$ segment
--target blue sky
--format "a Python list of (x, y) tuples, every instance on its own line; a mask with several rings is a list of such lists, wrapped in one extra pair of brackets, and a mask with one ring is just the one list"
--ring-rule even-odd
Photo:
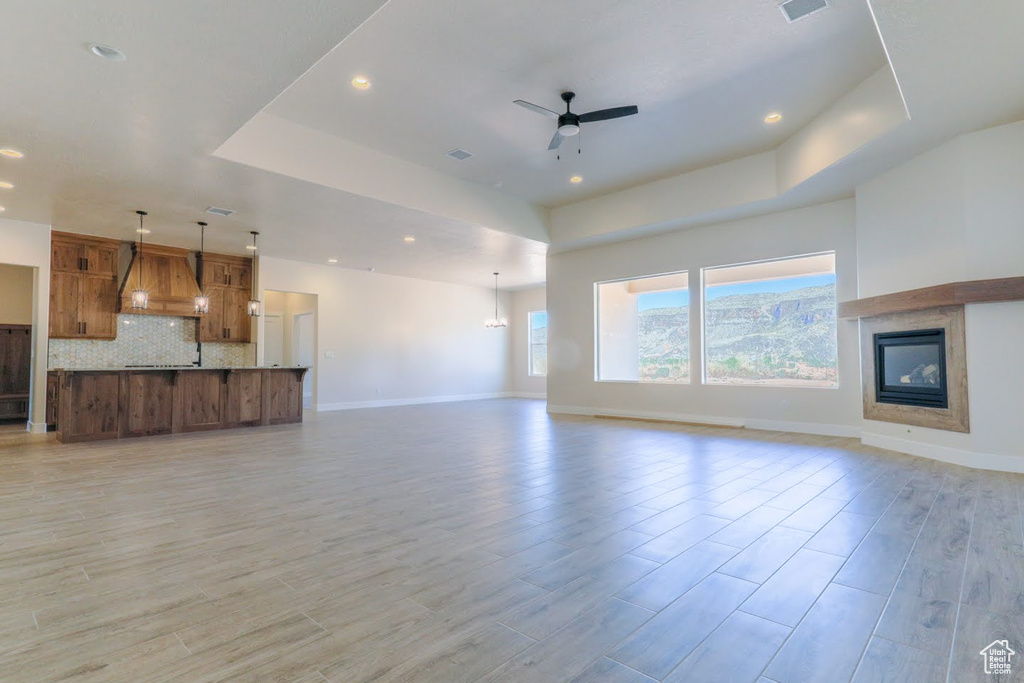
[(707, 286), (705, 290), (705, 300), (711, 300), (724, 296), (740, 294), (771, 293), (781, 293), (803, 288), (831, 284), (835, 282), (835, 274), (825, 274), (827, 275), (807, 276), (758, 282), (727, 285)]
[(688, 305), (689, 296), (688, 290), (671, 290), (669, 291), (664, 291), (643, 293), (638, 295), (638, 309), (640, 312), (651, 309), (660, 308), (664, 308), (683, 307)]
[(532, 329), (538, 329), (543, 328), (547, 326), (547, 315), (546, 311), (532, 313), (530, 317)]

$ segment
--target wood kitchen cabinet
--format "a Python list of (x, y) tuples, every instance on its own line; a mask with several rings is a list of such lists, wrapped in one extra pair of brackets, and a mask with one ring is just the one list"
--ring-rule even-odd
[(200, 280), (202, 287), (213, 286), (222, 286), (250, 290), (252, 285), (252, 264), (249, 258), (239, 256), (208, 253), (197, 255), (197, 267), (201, 273)]
[(49, 318), (49, 338), (112, 339), (116, 337), (117, 286), (119, 241), (115, 240), (53, 231), (51, 239), (51, 272)]
[(218, 342), (249, 343), (251, 339), (251, 319), (248, 315), (247, 304), (251, 295), (252, 281), (252, 269), (250, 260), (244, 257), (206, 253), (197, 256), (197, 264), (204, 293), (210, 298), (210, 312), (199, 319), (199, 342)]

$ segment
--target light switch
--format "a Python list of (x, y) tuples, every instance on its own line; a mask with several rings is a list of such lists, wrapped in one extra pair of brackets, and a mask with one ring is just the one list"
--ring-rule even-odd
[(334, 359), (335, 357), (335, 352), (331, 351), (325, 351), (324, 354), (325, 359)]

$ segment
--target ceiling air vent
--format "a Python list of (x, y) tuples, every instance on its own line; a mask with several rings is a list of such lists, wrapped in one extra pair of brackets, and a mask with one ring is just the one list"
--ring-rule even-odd
[(234, 210), (216, 207), (208, 207), (206, 210), (207, 213), (221, 216), (226, 217), (233, 215), (235, 212)]
[(472, 153), (465, 150), (458, 148), (456, 148), (446, 153), (446, 156), (460, 161), (465, 160), (473, 156)]
[(787, 0), (780, 4), (780, 8), (786, 17), (787, 21), (791, 23), (830, 6), (828, 0)]

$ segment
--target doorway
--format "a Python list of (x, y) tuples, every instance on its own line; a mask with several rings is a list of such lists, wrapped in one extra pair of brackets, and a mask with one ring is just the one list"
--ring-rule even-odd
[(265, 302), (265, 313), (263, 317), (263, 364), (267, 366), (304, 366), (310, 368), (303, 379), (303, 406), (311, 410), (316, 404), (316, 364), (317, 296), (312, 294), (267, 290), (264, 295)]
[(28, 426), (32, 391), (34, 287), (35, 269), (31, 267), (0, 264), (0, 430), (11, 430), (24, 431)]

